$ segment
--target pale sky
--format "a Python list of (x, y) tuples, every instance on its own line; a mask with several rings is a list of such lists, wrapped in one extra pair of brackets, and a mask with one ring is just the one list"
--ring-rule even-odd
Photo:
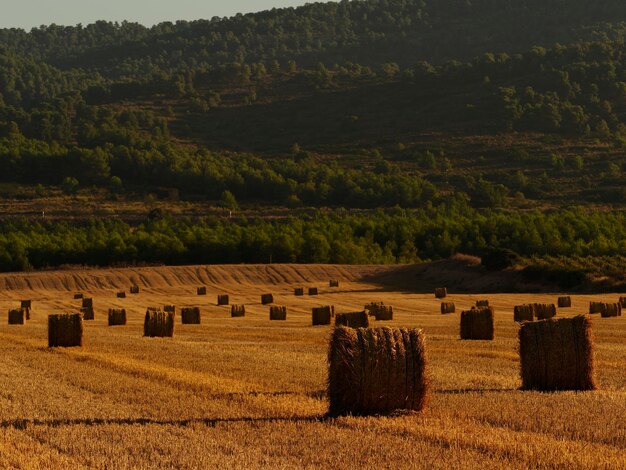
[(121, 21), (125, 20), (150, 25), (164, 21), (208, 19), (214, 16), (231, 16), (239, 12), (245, 13), (284, 7), (297, 6), (312, 2), (312, 0), (118, 0), (0, 0), (0, 28), (20, 27), (28, 30), (33, 27), (54, 23), (58, 25), (74, 25), (78, 23), (85, 25), (100, 19), (112, 21)]

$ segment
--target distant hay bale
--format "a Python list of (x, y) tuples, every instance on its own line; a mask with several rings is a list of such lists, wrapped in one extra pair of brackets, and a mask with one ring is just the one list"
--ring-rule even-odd
[(117, 298), (123, 299), (126, 298), (126, 293), (125, 291), (121, 291), (117, 293)]
[(626, 308), (626, 297), (620, 297), (619, 302), (622, 308)]
[(32, 308), (32, 300), (22, 300), (21, 303), (21, 308), (25, 308), (30, 309)]
[(83, 336), (84, 326), (82, 314), (77, 313), (75, 314), (56, 314), (48, 316), (48, 341), (49, 347), (82, 347), (83, 343)]
[(8, 315), (8, 325), (24, 325), (26, 322), (26, 313), (27, 309), (19, 308), (21, 309), (13, 309), (9, 310)]
[(342, 326), (352, 328), (369, 328), (369, 317), (366, 311), (361, 312), (357, 312), (336, 314), (335, 321), (335, 327)]
[(85, 321), (88, 321), (95, 320), (95, 313), (93, 307), (82, 307), (80, 310), (82, 314)]
[(603, 309), (603, 305), (605, 305), (601, 302), (595, 302), (591, 301), (590, 304), (589, 312), (590, 314), (594, 314), (601, 313)]
[(174, 332), (175, 316), (174, 312), (167, 312), (160, 310), (154, 310), (148, 309), (145, 316), (144, 327), (144, 336), (149, 337), (173, 337)]
[(601, 313), (601, 318), (617, 317), (621, 316), (622, 312), (622, 308), (620, 303), (604, 303)]
[(23, 308), (26, 320), (30, 320), (31, 318), (31, 309), (29, 308)]
[(370, 302), (364, 306), (364, 310), (366, 311), (369, 316), (375, 316), (378, 309), (384, 307), (384, 303), (382, 302)]
[(533, 304), (534, 314), (537, 320), (542, 320), (549, 319), (555, 317), (557, 313), (555, 304), (540, 304), (536, 303)]
[(308, 295), (311, 296), (317, 296), (318, 294), (318, 288), (314, 287), (312, 287), (308, 289)]
[(84, 294), (80, 293), (76, 293), (75, 292), (74, 297), (75, 300), (82, 299), (84, 298)]
[(295, 288), (294, 291), (294, 295), (297, 296), (303, 296), (304, 294), (304, 288)]
[(435, 293), (435, 297), (439, 299), (448, 297), (447, 296), (447, 289), (445, 288), (436, 288), (434, 292)]
[(558, 307), (561, 308), (570, 308), (572, 304), (570, 296), (563, 296), (558, 298)]
[(339, 286), (339, 281), (337, 280), (330, 280), (329, 282), (329, 286), (332, 288), (338, 288)]
[(273, 295), (271, 294), (263, 294), (261, 297), (261, 303), (264, 305), (270, 304), (274, 302)]
[(83, 298), (82, 301), (82, 307), (93, 307), (93, 299), (91, 298)]
[(199, 296), (203, 296), (207, 295), (207, 288), (203, 286), (204, 287), (198, 287), (197, 290), (197, 295)]
[(333, 307), (329, 306), (325, 306), (321, 307), (314, 307), (312, 310), (312, 326), (323, 325), (330, 325), (333, 314)]
[(514, 321), (519, 322), (534, 321), (534, 309), (532, 305), (527, 304), (525, 305), (519, 305), (514, 307)]
[(218, 295), (217, 300), (217, 305), (220, 306), (224, 306), (229, 305), (229, 295), (223, 294), (222, 295)]
[(446, 314), (455, 313), (455, 304), (452, 302), (442, 302), (441, 305), (441, 314)]
[(362, 328), (356, 329), (340, 327), (334, 329), (329, 345), (328, 359), (329, 365), (328, 385), (329, 415), (366, 415), (388, 413), (397, 410), (422, 410), (426, 404), (429, 388), (425, 340), (425, 336), (422, 330), (402, 328)]
[(595, 390), (593, 338), (590, 318), (580, 314), (573, 318), (553, 319), (524, 323), (519, 330), (519, 346), (521, 365), (522, 388), (528, 390), (550, 391), (565, 390)]
[(461, 313), (460, 328), (460, 336), (462, 340), (494, 340), (494, 321), (495, 319), (494, 310), (491, 306), (486, 308), (475, 308)]
[(163, 307), (163, 311), (167, 313), (171, 313), (175, 315), (176, 313), (176, 309), (175, 305), (166, 305)]
[(391, 306), (381, 306), (376, 310), (375, 315), (375, 319), (378, 321), (389, 321), (393, 320), (393, 307)]
[(181, 309), (181, 318), (182, 324), (201, 324), (201, 315), (199, 307), (186, 307)]
[(231, 317), (235, 318), (236, 317), (245, 317), (246, 310), (244, 305), (232, 305), (231, 308)]
[(476, 307), (480, 308), (489, 307), (489, 300), (480, 300), (476, 301)]
[(287, 311), (286, 307), (282, 306), (271, 306), (270, 309), (270, 320), (286, 320), (287, 315)]
[(139, 286), (135, 285), (132, 285), (130, 288), (130, 294), (139, 294)]
[(126, 309), (109, 309), (108, 314), (108, 326), (122, 326), (127, 324), (127, 314)]

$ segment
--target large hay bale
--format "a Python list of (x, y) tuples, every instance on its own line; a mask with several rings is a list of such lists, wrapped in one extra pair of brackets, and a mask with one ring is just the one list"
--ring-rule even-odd
[(48, 316), (48, 341), (49, 347), (81, 347), (83, 344), (83, 336), (84, 326), (82, 314), (77, 313), (75, 314), (56, 314)]
[(622, 308), (626, 308), (626, 297), (622, 296), (621, 298), (620, 296), (619, 302)]
[(332, 288), (338, 288), (339, 286), (339, 281), (337, 280), (330, 280), (329, 282), (329, 286)]
[(356, 329), (339, 327), (334, 329), (330, 342), (328, 355), (329, 369), (328, 382), (329, 414), (333, 416), (350, 414), (355, 415), (364, 415), (388, 413), (399, 409), (421, 411), (426, 404), (429, 387), (425, 341), (425, 336), (422, 330), (402, 328), (362, 328)]
[(24, 325), (26, 321), (26, 313), (27, 309), (22, 308), (18, 309), (13, 309), (9, 310), (8, 315), (8, 325)]
[(25, 308), (30, 309), (32, 308), (32, 300), (22, 300), (21, 303), (21, 308)]
[(573, 318), (555, 319), (524, 323), (519, 330), (519, 346), (521, 366), (522, 389), (546, 391), (567, 390), (595, 390), (593, 342), (590, 318), (583, 315)]
[(163, 310), (164, 312), (169, 313), (176, 314), (176, 309), (175, 305), (164, 305)]
[(84, 294), (80, 293), (76, 293), (75, 292), (74, 297), (75, 300), (82, 299), (84, 298)]
[(95, 313), (93, 307), (82, 307), (80, 310), (82, 314), (85, 321), (90, 321), (95, 320)]
[(218, 295), (217, 300), (217, 305), (220, 306), (224, 306), (229, 305), (229, 295), (223, 294), (222, 295)]
[(393, 320), (393, 307), (391, 306), (381, 306), (376, 310), (375, 315), (375, 319), (378, 321), (389, 321)]
[(197, 288), (197, 295), (199, 296), (203, 296), (207, 295), (207, 288), (203, 286)]
[(323, 325), (330, 325), (333, 314), (333, 308), (330, 306), (325, 306), (321, 307), (314, 307), (312, 310), (312, 326)]
[(181, 316), (182, 324), (201, 324), (201, 315), (199, 307), (185, 307), (187, 308), (182, 308), (181, 312)]
[(272, 303), (274, 302), (273, 295), (271, 294), (262, 294), (261, 298), (261, 302), (263, 305), (267, 305)]
[(617, 317), (621, 316), (622, 312), (622, 308), (620, 303), (604, 303), (601, 313), (601, 318)]
[(304, 288), (300, 288), (302, 287), (298, 288), (295, 288), (294, 291), (294, 295), (297, 296), (303, 296), (304, 294)]
[(476, 307), (481, 308), (489, 307), (489, 300), (480, 300), (476, 301)]
[(246, 313), (244, 305), (232, 305), (231, 308), (231, 317), (245, 317), (245, 313)]
[(308, 289), (308, 295), (311, 296), (317, 296), (318, 294), (318, 288), (316, 287), (312, 287)]
[(447, 297), (447, 289), (445, 288), (436, 288), (434, 292), (437, 299), (439, 299)]
[(286, 320), (287, 315), (287, 311), (286, 307), (282, 306), (271, 306), (270, 309), (270, 320)]
[(442, 302), (441, 305), (441, 314), (446, 314), (455, 313), (455, 304), (452, 302)]
[(109, 309), (108, 314), (108, 326), (122, 326), (127, 324), (127, 314), (126, 309)]
[(93, 306), (93, 299), (91, 298), (83, 298), (82, 301), (82, 307), (88, 307), (92, 308)]
[(175, 316), (174, 312), (167, 312), (159, 310), (154, 310), (148, 309), (145, 316), (144, 327), (144, 336), (149, 337), (173, 337), (174, 332)]
[(557, 313), (555, 304), (541, 304), (535, 303), (537, 304), (533, 304), (534, 314), (537, 320), (542, 320), (549, 319), (555, 317)]
[(475, 308), (461, 313), (460, 328), (460, 336), (462, 340), (494, 340), (494, 321), (495, 319), (494, 310), (491, 306), (486, 308)]
[(558, 298), (558, 307), (561, 308), (570, 308), (572, 304), (570, 296), (562, 296)]
[(117, 298), (124, 299), (126, 298), (126, 293), (125, 291), (121, 291), (116, 294)]
[(590, 304), (589, 313), (592, 314), (597, 314), (602, 312), (604, 303), (600, 302), (595, 302), (591, 301)]
[(343, 326), (353, 328), (369, 328), (369, 317), (366, 311), (361, 312), (343, 313), (340, 314), (338, 313), (335, 318), (335, 326)]
[(135, 285), (132, 285), (130, 288), (130, 294), (139, 294), (140, 288), (139, 290), (139, 286)]
[(519, 322), (534, 321), (534, 310), (533, 305), (525, 304), (527, 305), (519, 305), (514, 307), (514, 322)]

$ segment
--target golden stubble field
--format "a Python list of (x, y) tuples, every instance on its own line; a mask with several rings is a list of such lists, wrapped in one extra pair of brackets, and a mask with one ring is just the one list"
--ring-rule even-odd
[[(361, 279), (392, 268), (319, 266), (216, 266), (69, 271), (0, 275), (0, 308), (5, 316), (0, 327), (0, 468), (241, 468), (262, 467), (285, 468), (626, 468), (626, 317), (605, 320), (594, 315), (597, 376), (600, 390), (586, 393), (541, 393), (520, 391), (517, 326), (513, 321), (513, 305), (532, 302), (556, 302), (556, 295), (504, 294), (451, 295), (458, 313), (442, 316), (434, 295), (392, 291)], [(382, 417), (325, 419), (326, 348), (331, 327), (311, 327), (311, 307), (332, 304), (338, 312), (360, 310), (366, 302), (381, 300), (394, 307), (394, 320), (384, 325), (420, 327), (426, 331), (432, 391), (426, 411)], [(75, 311), (81, 301), (72, 299), (75, 291), (93, 296), (97, 320), (87, 323), (83, 349), (47, 349), (47, 314)], [(170, 304), (202, 307), (202, 325), (181, 325), (178, 315), (174, 339), (142, 338), (145, 308)], [(458, 340), (459, 309), (468, 308), (480, 298), (488, 298), (496, 310), (496, 340), (471, 342)], [(26, 326), (8, 326), (5, 313), (21, 299), (33, 299), (33, 318)], [(273, 292), (276, 304), (288, 306), (287, 322), (269, 322), (268, 307), (260, 305), (260, 293)], [(559, 317), (586, 312), (591, 299), (617, 300), (618, 294), (573, 296), (573, 308), (559, 310)], [(230, 307), (215, 306), (217, 293), (230, 293), (231, 303), (246, 303), (247, 317), (230, 319)], [(123, 327), (107, 327), (106, 312), (109, 307), (127, 307), (130, 323)], [(293, 297), (293, 287), (320, 286), (319, 297)], [(136, 283), (141, 286), (141, 294), (117, 300), (115, 292)], [(207, 285), (209, 296), (196, 296), (196, 286)], [(342, 281), (339, 289), (328, 288), (329, 278)]]

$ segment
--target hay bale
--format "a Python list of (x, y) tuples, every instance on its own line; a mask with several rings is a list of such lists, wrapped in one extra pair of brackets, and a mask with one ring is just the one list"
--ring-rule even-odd
[(197, 295), (199, 296), (203, 296), (207, 295), (207, 288), (203, 286), (204, 287), (198, 287), (197, 290)]
[(30, 320), (31, 318), (31, 309), (29, 308), (23, 308), (26, 320)]
[(127, 314), (126, 309), (109, 309), (108, 314), (108, 326), (122, 326), (127, 324)]
[(130, 288), (130, 294), (139, 294), (139, 286), (135, 285), (132, 285)]
[(308, 295), (311, 296), (317, 296), (318, 294), (318, 288), (314, 287), (312, 287), (308, 289)]
[(21, 308), (25, 308), (30, 309), (32, 308), (32, 300), (22, 300), (21, 303)]
[(532, 305), (527, 304), (525, 305), (519, 305), (514, 307), (514, 321), (519, 322), (534, 321), (534, 309)]
[(489, 307), (489, 300), (479, 300), (477, 301), (476, 302), (476, 307), (478, 308), (482, 308)]
[(182, 308), (181, 312), (181, 316), (182, 324), (200, 324), (201, 320), (200, 307), (185, 307), (187, 308)]
[(232, 305), (231, 308), (231, 317), (245, 317), (245, 306), (243, 305)]
[(441, 305), (441, 314), (446, 314), (455, 313), (455, 304), (452, 302), (442, 302)]
[(620, 297), (619, 302), (622, 308), (626, 308), (626, 297)]
[(434, 292), (437, 299), (446, 298), (447, 296), (447, 289), (445, 288), (436, 288)]
[(522, 388), (528, 390), (553, 391), (560, 390), (595, 390), (593, 341), (590, 318), (581, 315), (573, 318), (555, 319), (524, 323), (519, 330), (519, 347), (521, 367)]
[(622, 308), (620, 303), (604, 303), (601, 313), (601, 318), (617, 317), (621, 316), (622, 312)]
[(75, 314), (56, 314), (48, 316), (48, 341), (49, 347), (82, 347), (83, 343), (83, 336), (84, 326), (82, 314), (77, 313)]
[(303, 296), (304, 294), (304, 288), (295, 288), (294, 291), (294, 295), (297, 296)]
[(144, 327), (144, 336), (149, 337), (173, 337), (174, 332), (175, 316), (174, 312), (167, 312), (159, 310), (154, 310), (148, 309), (145, 316)]
[(271, 294), (263, 294), (261, 297), (261, 303), (264, 305), (270, 304), (274, 302), (273, 295)]
[(393, 307), (391, 306), (381, 306), (376, 310), (375, 317), (377, 321), (389, 321), (393, 320)]
[(126, 293), (125, 291), (121, 291), (116, 294), (117, 298), (123, 299), (126, 298)]
[(26, 313), (27, 309), (19, 308), (21, 309), (12, 309), (8, 311), (8, 325), (24, 325), (26, 321)]
[(271, 306), (270, 309), (270, 320), (286, 320), (287, 315), (287, 311), (286, 307), (282, 306)]
[(76, 293), (75, 292), (74, 297), (75, 300), (82, 299), (84, 298), (84, 294), (80, 293)]
[(561, 308), (570, 308), (572, 304), (570, 296), (562, 296), (558, 298), (558, 307)]
[(95, 320), (95, 313), (93, 307), (82, 307), (80, 310), (82, 314), (85, 321), (90, 321)]
[(495, 319), (494, 310), (491, 306), (486, 308), (475, 308), (461, 313), (460, 328), (460, 336), (462, 340), (494, 340), (494, 321)]
[(321, 307), (316, 307), (312, 309), (312, 326), (323, 325), (330, 325), (333, 314), (333, 307), (329, 306), (325, 306)]
[(167, 313), (171, 313), (175, 315), (176, 313), (176, 309), (175, 305), (166, 305), (163, 307), (163, 311)]
[(595, 302), (591, 301), (590, 304), (589, 312), (590, 314), (594, 314), (601, 313), (603, 309), (603, 305), (605, 305), (601, 302)]
[(229, 305), (229, 295), (223, 294), (222, 295), (218, 295), (217, 300), (217, 304), (218, 306), (222, 306)]
[(422, 330), (402, 328), (362, 328), (356, 329), (339, 327), (334, 329), (329, 345), (328, 359), (329, 365), (328, 385), (329, 415), (333, 416), (350, 414), (355, 415), (365, 415), (387, 413), (397, 410), (422, 410), (426, 404), (429, 388), (425, 340), (425, 336)]
[(345, 313), (337, 314), (335, 318), (335, 327), (342, 326), (353, 328), (369, 328), (369, 317), (366, 311), (360, 312)]
[(364, 310), (366, 311), (369, 316), (375, 316), (378, 309), (384, 307), (384, 303), (382, 302), (370, 302), (364, 306)]
[(535, 303), (537, 304), (533, 304), (534, 314), (537, 320), (542, 320), (549, 319), (555, 317), (557, 313), (555, 304), (541, 304)]
[(91, 298), (83, 298), (82, 301), (82, 307), (88, 307), (92, 308), (93, 306), (93, 299)]
[(339, 286), (339, 281), (337, 280), (330, 280), (329, 282), (329, 286), (332, 288), (338, 288)]

